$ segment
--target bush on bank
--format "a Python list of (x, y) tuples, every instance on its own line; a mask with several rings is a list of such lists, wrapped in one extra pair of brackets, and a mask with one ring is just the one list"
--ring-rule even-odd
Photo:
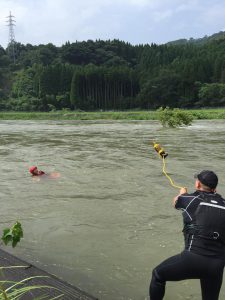
[(191, 125), (193, 118), (192, 114), (188, 111), (181, 110), (177, 108), (173, 109), (167, 108), (169, 107), (163, 108), (162, 107), (157, 110), (159, 113), (159, 119), (162, 125), (164, 126), (173, 127), (177, 127), (185, 125), (186, 126)]

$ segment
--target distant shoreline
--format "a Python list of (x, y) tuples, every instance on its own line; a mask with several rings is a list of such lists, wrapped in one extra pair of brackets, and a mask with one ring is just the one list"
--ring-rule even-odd
[[(40, 112), (0, 112), (0, 120), (159, 120), (159, 113), (155, 110), (142, 110), (138, 111), (134, 110), (128, 111), (121, 111), (91, 112), (69, 111)], [(225, 108), (220, 108), (216, 109), (195, 109), (187, 110), (194, 116), (194, 120), (207, 119), (225, 119)]]

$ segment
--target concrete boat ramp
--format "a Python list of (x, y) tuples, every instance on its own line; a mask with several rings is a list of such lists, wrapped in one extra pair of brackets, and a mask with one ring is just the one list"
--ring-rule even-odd
[[(3, 285), (4, 289), (10, 286), (14, 285), (14, 282), (19, 282), (27, 278), (36, 277), (23, 282), (18, 288), (22, 288), (28, 286), (36, 287), (37, 286), (48, 286), (44, 288), (33, 289), (26, 293), (21, 297), (16, 299), (24, 300), (41, 299), (52, 300), (50, 299), (73, 300), (97, 300), (97, 298), (62, 280), (53, 275), (46, 272), (20, 259), (5, 251), (0, 249), (0, 268), (3, 268), (0, 274), (0, 287)], [(9, 283), (2, 283), (2, 281), (13, 281)], [(15, 266), (23, 266), (22, 268), (18, 268)]]

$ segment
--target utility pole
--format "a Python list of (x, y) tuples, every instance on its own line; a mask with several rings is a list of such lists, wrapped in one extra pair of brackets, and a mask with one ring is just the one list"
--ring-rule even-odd
[(9, 23), (7, 25), (9, 28), (9, 39), (8, 46), (7, 48), (9, 57), (13, 60), (14, 64), (15, 63), (16, 57), (16, 44), (15, 39), (14, 28), (12, 28), (16, 25), (13, 23), (17, 22), (13, 19), (16, 18), (12, 15), (11, 14), (11, 10), (10, 13), (8, 17), (7, 16), (8, 20), (5, 22)]

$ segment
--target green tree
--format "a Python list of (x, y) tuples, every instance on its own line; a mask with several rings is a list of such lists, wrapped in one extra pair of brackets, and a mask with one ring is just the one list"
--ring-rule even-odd
[(174, 127), (186, 126), (191, 125), (192, 121), (193, 121), (193, 117), (191, 113), (186, 111), (183, 111), (177, 108), (171, 109), (168, 107), (167, 107), (163, 109), (162, 107), (158, 109), (159, 117), (159, 119), (161, 123), (163, 126)]

